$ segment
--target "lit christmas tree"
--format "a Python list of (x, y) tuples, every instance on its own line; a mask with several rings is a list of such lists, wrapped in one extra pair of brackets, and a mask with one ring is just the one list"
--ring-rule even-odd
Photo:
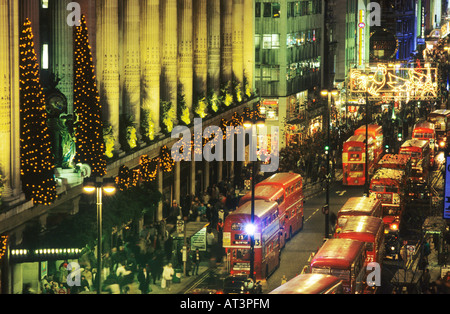
[(77, 150), (75, 158), (76, 162), (88, 164), (91, 168), (93, 176), (104, 176), (106, 173), (106, 168), (105, 145), (103, 137), (103, 124), (99, 94), (96, 84), (94, 66), (88, 36), (88, 32), (85, 18), (83, 14), (80, 26), (75, 28), (74, 41), (74, 69), (75, 73), (74, 82), (74, 109), (77, 116), (76, 129), (76, 146)]
[(32, 200), (34, 204), (51, 204), (56, 198), (56, 183), (54, 179), (54, 157), (52, 154), (52, 150), (50, 134), (47, 125), (47, 113), (45, 103), (45, 99), (39, 76), (39, 67), (34, 47), (31, 23), (27, 18), (21, 30), (19, 50), (20, 54), (20, 114), (21, 128), (20, 145), (21, 177), (23, 190), (27, 198)]

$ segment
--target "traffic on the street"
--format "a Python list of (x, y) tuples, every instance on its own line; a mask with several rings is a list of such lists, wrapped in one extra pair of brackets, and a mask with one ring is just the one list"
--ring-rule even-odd
[[(248, 190), (243, 192), (237, 209), (229, 213), (225, 219), (223, 231), (223, 250), (225, 254), (223, 263), (205, 273), (188, 288), (184, 293), (250, 293), (284, 294), (297, 293), (344, 293), (348, 294), (401, 293), (424, 293), (423, 272), (432, 262), (424, 248), (431, 241), (437, 246), (436, 234), (427, 233), (423, 226), (430, 217), (439, 216), (442, 209), (445, 157), (448, 138), (435, 131), (435, 123), (450, 116), (450, 111), (437, 110), (428, 115), (428, 121), (419, 119), (410, 128), (411, 137), (397, 139), (397, 151), (391, 150), (384, 140), (392, 134), (383, 134), (383, 128), (375, 124), (368, 125), (369, 145), (365, 146), (365, 126), (360, 127), (346, 140), (340, 153), (341, 169), (336, 168), (329, 184), (304, 182), (301, 175), (293, 173), (276, 173), (256, 184), (254, 191)], [(366, 182), (365, 167), (369, 175)], [(437, 128), (442, 132), (446, 125)]]

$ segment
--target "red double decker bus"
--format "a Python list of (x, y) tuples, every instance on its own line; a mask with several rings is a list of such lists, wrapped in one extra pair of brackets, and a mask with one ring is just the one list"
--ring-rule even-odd
[(405, 199), (407, 187), (407, 179), (404, 170), (396, 169), (378, 169), (373, 176), (370, 183), (370, 195), (380, 200), (382, 204), (383, 212), (383, 219), (385, 226), (385, 233), (391, 232), (398, 233), (402, 214), (405, 207)]
[[(370, 139), (371, 137), (372, 139), (374, 144), (373, 151), (374, 157), (374, 161), (377, 162), (381, 158), (383, 151), (383, 146), (384, 138), (382, 130), (382, 126), (381, 126), (374, 124), (369, 124), (367, 129), (367, 133)], [(366, 134), (366, 126), (364, 125), (355, 130), (354, 135), (361, 135), (365, 136)]]
[[(261, 200), (255, 200), (254, 221), (254, 274), (256, 279), (265, 279), (280, 265), (280, 252), (281, 248), (280, 241), (281, 211), (277, 202)], [(251, 202), (247, 202), (226, 217), (223, 230), (223, 248), (225, 248), (227, 256), (227, 263), (230, 274), (250, 274), (250, 261), (251, 237), (247, 228), (251, 223)]]
[(430, 166), (434, 166), (435, 148), (435, 143), (436, 137), (435, 126), (433, 123), (424, 121), (416, 124), (413, 129), (412, 139), (420, 140), (424, 140), (428, 142), (429, 143), (430, 151)]
[(287, 282), (281, 286), (270, 292), (269, 294), (343, 294), (342, 282), (339, 278), (330, 275), (316, 274), (302, 274), (295, 277)]
[(382, 208), (381, 201), (372, 196), (373, 197), (367, 197), (363, 196), (361, 197), (353, 197), (349, 198), (346, 202), (340, 209), (337, 214), (337, 220), (335, 230), (335, 232), (340, 232), (340, 228), (344, 226), (346, 221), (348, 217), (359, 216), (371, 216), (375, 217), (382, 218)]
[(312, 274), (322, 274), (334, 276), (343, 281), (342, 282), (344, 294), (349, 294), (362, 293), (365, 288), (364, 280), (365, 281), (366, 268), (364, 267), (366, 256), (365, 243), (360, 241), (349, 239), (328, 239), (322, 246), (314, 256), (310, 264)]
[(380, 217), (366, 216), (351, 216), (346, 218), (345, 222), (339, 231), (334, 234), (335, 238), (344, 239), (351, 239), (360, 241), (366, 243), (366, 255), (365, 266), (372, 262), (382, 263), (384, 256), (385, 247), (384, 238), (384, 226), (383, 221)]
[(446, 109), (440, 109), (434, 111), (427, 116), (427, 121), (434, 124), (435, 128), (436, 136), (436, 145), (438, 149), (443, 150), (447, 148), (448, 142), (450, 138), (450, 110)]
[[(365, 184), (365, 166), (366, 151), (365, 136), (361, 135), (353, 135), (344, 143), (343, 148), (342, 158), (343, 170), (343, 184), (351, 186), (361, 186)], [(369, 157), (368, 162), (369, 172), (374, 163), (374, 150), (373, 139), (369, 136), (369, 144), (368, 151)]]
[[(304, 218), (303, 213), (303, 202), (304, 198), (303, 191), (303, 183), (301, 174), (291, 173), (277, 173), (257, 184), (255, 188), (255, 199), (273, 200), (277, 202), (279, 205), (282, 228), (285, 240), (289, 240), (292, 236), (303, 228), (303, 222)], [(251, 201), (252, 196), (251, 192), (249, 192), (241, 198), (239, 202), (239, 206)]]
[(429, 141), (415, 139), (411, 139), (404, 142), (400, 148), (399, 152), (400, 154), (410, 156), (411, 160), (411, 172), (410, 179), (415, 183), (424, 183), (428, 182), (429, 173), (431, 165), (431, 150)]

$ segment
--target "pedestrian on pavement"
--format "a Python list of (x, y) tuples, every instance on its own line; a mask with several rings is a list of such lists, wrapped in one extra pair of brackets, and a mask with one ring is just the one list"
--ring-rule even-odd
[(147, 269), (148, 268), (144, 266), (144, 267), (141, 266), (138, 273), (139, 289), (140, 290), (142, 294), (147, 294), (149, 293), (150, 275)]
[(168, 289), (168, 291), (171, 291), (172, 282), (174, 274), (174, 270), (172, 267), (172, 263), (170, 263), (164, 267), (162, 277), (162, 281), (165, 283), (162, 283), (162, 288), (163, 286)]
[(198, 275), (199, 268), (200, 262), (200, 253), (198, 247), (192, 255), (193, 270), (192, 271), (193, 275)]

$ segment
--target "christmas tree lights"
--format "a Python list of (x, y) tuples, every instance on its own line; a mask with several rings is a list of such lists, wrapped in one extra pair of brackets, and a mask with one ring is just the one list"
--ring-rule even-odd
[(39, 76), (39, 67), (34, 47), (31, 23), (28, 19), (24, 22), (21, 32), (19, 49), (20, 55), (19, 68), (20, 66), (20, 123), (21, 128), (20, 145), (20, 155), (22, 188), (27, 198), (32, 200), (34, 204), (41, 204), (50, 205), (56, 198), (56, 183), (54, 179), (54, 158), (52, 151), (50, 134), (47, 124), (47, 113), (45, 105), (45, 99)]
[(80, 26), (75, 28), (74, 41), (74, 110), (77, 116), (76, 129), (76, 145), (77, 149), (75, 158), (77, 163), (83, 163), (87, 164), (91, 167), (93, 176), (104, 176), (106, 172), (105, 142), (103, 136), (103, 128), (102, 113), (99, 94), (96, 84), (94, 66), (88, 36), (88, 31), (85, 18), (83, 14)]

